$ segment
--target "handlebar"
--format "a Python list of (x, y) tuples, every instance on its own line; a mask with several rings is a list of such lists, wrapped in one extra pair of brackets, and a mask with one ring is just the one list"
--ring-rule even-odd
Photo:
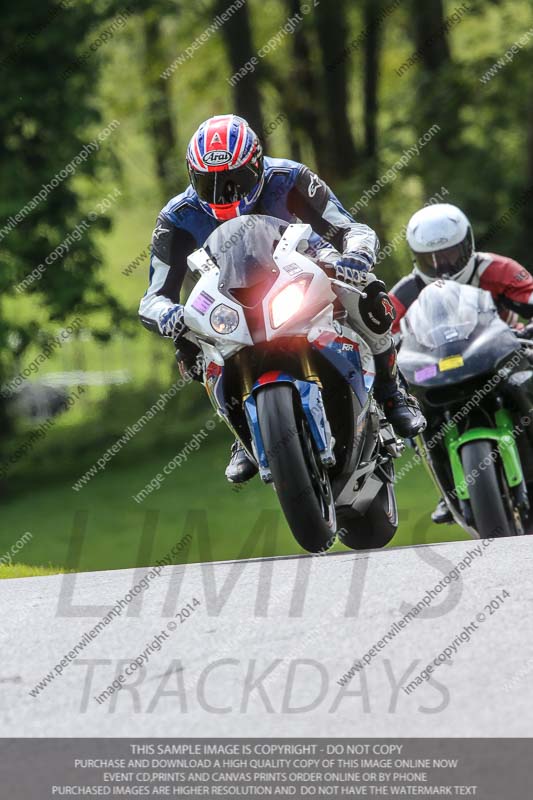
[(362, 298), (366, 298), (367, 294), (359, 288), (333, 278), (331, 278), (330, 281), (335, 292), (335, 286), (345, 291), (359, 294)]

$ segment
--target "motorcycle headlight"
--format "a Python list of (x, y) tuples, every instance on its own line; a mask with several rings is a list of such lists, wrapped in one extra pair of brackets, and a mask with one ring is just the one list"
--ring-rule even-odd
[(211, 327), (219, 334), (231, 334), (236, 330), (239, 324), (239, 315), (236, 310), (224, 304), (220, 304), (211, 312), (210, 319)]
[(305, 279), (290, 283), (281, 290), (271, 301), (270, 314), (273, 328), (278, 328), (299, 311), (303, 304), (305, 295), (309, 284), (309, 280)]

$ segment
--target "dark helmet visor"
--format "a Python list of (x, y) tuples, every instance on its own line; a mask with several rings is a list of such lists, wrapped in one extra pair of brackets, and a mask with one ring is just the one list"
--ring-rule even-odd
[(221, 205), (240, 201), (250, 194), (260, 181), (262, 173), (262, 158), (240, 168), (229, 170), (205, 172), (190, 170), (190, 177), (192, 185), (201, 200), (213, 205)]
[(467, 264), (473, 252), (473, 236), (470, 228), (465, 238), (461, 243), (441, 250), (423, 253), (414, 252), (414, 256), (418, 267), (421, 272), (428, 277), (433, 279), (437, 278), (452, 277), (461, 271)]

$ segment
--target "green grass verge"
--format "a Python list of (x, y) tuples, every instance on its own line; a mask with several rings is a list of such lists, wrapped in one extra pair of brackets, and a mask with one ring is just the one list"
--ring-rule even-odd
[[(127, 568), (155, 563), (164, 557), (179, 540), (191, 533), (190, 542), (172, 559), (174, 563), (222, 560), (302, 553), (285, 523), (273, 488), (262, 485), (257, 478), (237, 492), (225, 480), (224, 471), (229, 451), (229, 436), (222, 426), (216, 428), (198, 450), (190, 455), (187, 462), (165, 479), (160, 488), (139, 505), (133, 498), (191, 438), (191, 431), (179, 435), (153, 448), (148, 458), (138, 443), (129, 445), (80, 491), (73, 491), (72, 484), (94, 460), (93, 456), (80, 458), (68, 476), (62, 475), (40, 487), (35, 486), (9, 498), (3, 503), (0, 533), (0, 556), (27, 530), (34, 535), (19, 555), (26, 569), (52, 563), (62, 570), (82, 571)], [(425, 469), (417, 466), (397, 485), (401, 524), (391, 546), (398, 546), (469, 538), (456, 526), (434, 526), (428, 517), (438, 498)], [(335, 549), (346, 550), (340, 543)], [(409, 450), (403, 459), (413, 455)]]
[(50, 567), (31, 566), (26, 564), (16, 564), (12, 565), (0, 566), (0, 579), (7, 579), (48, 576), (64, 572), (64, 570), (59, 567), (48, 566)]

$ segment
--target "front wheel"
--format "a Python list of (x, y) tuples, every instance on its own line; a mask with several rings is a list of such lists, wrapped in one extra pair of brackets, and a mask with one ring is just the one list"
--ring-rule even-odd
[(505, 479), (499, 460), (494, 460), (491, 456), (493, 447), (490, 441), (484, 440), (476, 440), (464, 445), (461, 449), (461, 459), (466, 479), (470, 476), (468, 489), (470, 496), (470, 502), (475, 528), (482, 539), (486, 538), (505, 537), (516, 535), (517, 531), (504, 502), (503, 495), (505, 487)]
[(319, 457), (302, 408), (291, 385), (278, 383), (264, 387), (257, 394), (257, 410), (262, 439), (280, 504), (294, 537), (306, 551), (316, 553), (329, 549), (335, 541), (336, 521), (335, 508), (328, 474)]

